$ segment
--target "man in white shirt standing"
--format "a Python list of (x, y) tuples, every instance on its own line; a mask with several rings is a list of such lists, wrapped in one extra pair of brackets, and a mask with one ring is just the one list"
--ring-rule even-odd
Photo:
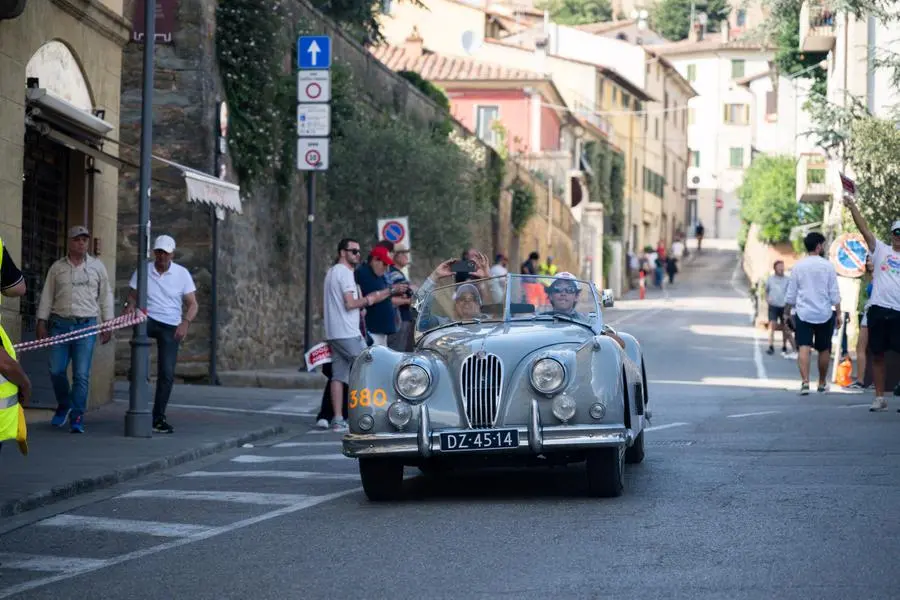
[[(175, 370), (180, 343), (185, 337), (192, 322), (197, 317), (198, 305), (195, 294), (196, 287), (190, 272), (184, 267), (172, 261), (174, 251), (176, 247), (175, 240), (167, 235), (159, 235), (153, 245), (155, 259), (148, 267), (147, 296), (147, 336), (157, 340), (158, 360), (158, 369), (153, 412), (153, 431), (160, 433), (173, 433), (174, 429), (167, 422), (165, 412), (174, 382)], [(135, 311), (137, 299), (137, 271), (130, 278), (130, 289), (125, 308), (126, 315)], [(187, 312), (183, 315), (183, 304), (187, 304)]]
[(824, 256), (826, 240), (820, 232), (810, 232), (803, 241), (809, 255), (795, 264), (787, 285), (785, 315), (789, 315), (793, 311), (796, 315), (795, 321), (796, 343), (799, 350), (798, 365), (802, 380), (800, 395), (809, 394), (810, 359), (812, 347), (818, 352), (818, 368), (819, 376), (817, 392), (823, 393), (827, 390), (826, 379), (829, 366), (833, 333), (841, 324), (840, 296), (835, 268)]
[[(857, 227), (865, 239), (871, 252), (874, 266), (872, 292), (867, 305), (868, 347), (872, 354), (873, 360), (872, 367), (875, 390), (875, 398), (869, 411), (882, 411), (887, 409), (887, 403), (884, 398), (885, 376), (885, 353), (890, 350), (900, 353), (900, 219), (894, 221), (891, 226), (891, 245), (876, 239), (853, 199), (845, 195), (844, 202), (849, 209)], [(900, 395), (900, 384), (894, 390), (895, 397)]]
[[(773, 264), (774, 274), (770, 275), (765, 284), (766, 297), (768, 308), (769, 334), (769, 347), (766, 354), (774, 355), (774, 334), (776, 326), (780, 323), (782, 327), (782, 356), (786, 358), (790, 357), (787, 350), (788, 342), (794, 349), (794, 342), (790, 332), (785, 322), (784, 310), (788, 280), (784, 274), (784, 261), (778, 260)], [(790, 358), (797, 358), (796, 354)]]
[(332, 356), (331, 397), (334, 413), (331, 426), (333, 431), (342, 432), (348, 429), (346, 422), (343, 417), (343, 385), (349, 385), (349, 378), (353, 362), (367, 347), (361, 331), (361, 316), (360, 309), (376, 304), (390, 298), (392, 294), (390, 286), (361, 297), (353, 272), (360, 261), (360, 247), (358, 241), (345, 237), (338, 244), (338, 254), (336, 262), (327, 272), (324, 284), (324, 320), (325, 338), (330, 347)]

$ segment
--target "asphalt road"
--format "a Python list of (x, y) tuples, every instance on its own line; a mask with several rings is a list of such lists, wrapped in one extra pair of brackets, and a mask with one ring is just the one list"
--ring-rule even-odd
[(582, 469), (518, 470), (453, 476), (436, 482), (408, 470), (407, 501), (373, 505), (362, 495), (354, 461), (342, 457), (336, 434), (308, 433), (233, 452), (19, 517), (17, 527), (0, 535), (0, 598), (40, 600), (189, 598), (193, 600), (236, 598), (267, 600), (353, 598), (596, 598), (600, 597), (814, 599), (897, 598), (900, 593), (900, 522), (895, 513), (900, 495), (900, 413), (868, 413), (869, 396), (834, 393), (797, 397), (799, 381), (793, 361), (766, 356), (749, 323), (749, 302), (734, 278), (734, 253), (711, 252), (699, 257), (694, 269), (660, 298), (620, 303), (608, 318), (643, 341), (654, 415), (644, 463), (626, 470), (626, 494), (613, 500), (587, 499)]

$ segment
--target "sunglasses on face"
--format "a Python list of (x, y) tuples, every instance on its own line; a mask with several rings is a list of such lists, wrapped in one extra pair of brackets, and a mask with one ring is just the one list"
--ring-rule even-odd
[(900, 229), (895, 229), (891, 231), (893, 235), (896, 236), (900, 237)]
[(556, 287), (551, 290), (551, 293), (555, 294), (559, 294), (563, 293), (568, 294), (574, 294), (578, 291), (573, 287)]
[(360, 254), (360, 249), (358, 248), (347, 248), (349, 249), (345, 249), (345, 251), (350, 253), (354, 255), (356, 255)]

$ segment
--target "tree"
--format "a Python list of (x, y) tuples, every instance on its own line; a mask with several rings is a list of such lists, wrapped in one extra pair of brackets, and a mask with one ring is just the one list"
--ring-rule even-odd
[[(690, 28), (691, 0), (661, 0), (651, 11), (651, 20), (654, 30), (667, 39), (677, 41), (685, 39), (689, 36)], [(702, 11), (708, 15), (707, 31), (715, 32), (719, 30), (721, 21), (727, 19), (731, 12), (731, 8), (727, 0), (694, 0), (695, 15), (699, 15)]]
[(900, 133), (893, 122), (873, 117), (866, 117), (855, 120), (851, 125), (851, 132), (848, 148), (848, 157), (854, 169), (860, 207), (875, 235), (886, 240), (891, 223), (900, 213), (900, 196), (896, 193), (900, 188)]
[(609, 21), (612, 17), (612, 10), (609, 0), (546, 0), (538, 5), (539, 9), (549, 11), (553, 21), (563, 25), (578, 25)]
[[(338, 23), (349, 35), (362, 44), (376, 44), (384, 41), (379, 20), (383, 4), (382, 0), (310, 0), (311, 4), (324, 14)], [(407, 0), (416, 6), (425, 7), (421, 0)]]
[(800, 224), (800, 208), (795, 197), (796, 167), (795, 159), (789, 156), (762, 155), (755, 159), (745, 173), (742, 185), (738, 189), (737, 193), (741, 201), (741, 218), (746, 224), (755, 223), (760, 227), (760, 240), (769, 245), (789, 241), (791, 229)]

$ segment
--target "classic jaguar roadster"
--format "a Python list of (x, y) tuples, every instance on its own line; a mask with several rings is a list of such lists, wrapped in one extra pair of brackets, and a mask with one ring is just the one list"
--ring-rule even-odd
[(614, 331), (603, 323), (601, 306), (612, 306), (612, 293), (606, 289), (599, 299), (596, 285), (565, 274), (547, 279), (517, 274), (436, 288), (416, 304), (415, 351), (403, 354), (382, 346), (370, 346), (354, 363), (350, 379), (349, 432), (343, 437), (343, 454), (358, 460), (364, 491), (373, 502), (400, 498), (405, 466), (416, 466), (429, 475), (453, 467), (561, 465), (584, 461), (591, 496), (612, 497), (623, 493), (625, 463), (640, 463), (644, 456), (644, 425), (649, 416), (646, 376), (641, 348), (634, 336)]

